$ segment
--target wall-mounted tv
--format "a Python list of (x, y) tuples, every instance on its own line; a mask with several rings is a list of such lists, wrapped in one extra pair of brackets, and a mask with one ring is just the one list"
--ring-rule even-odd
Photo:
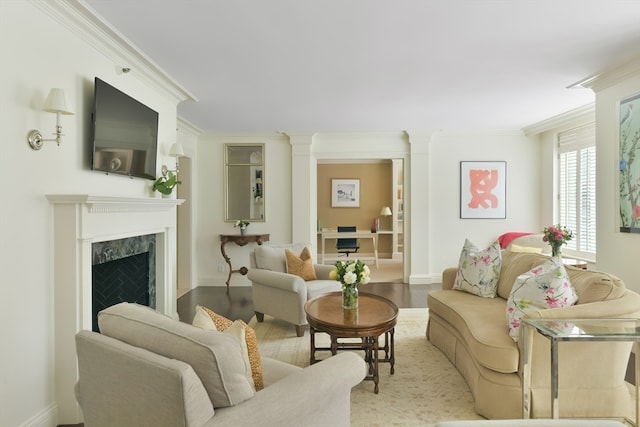
[(158, 113), (145, 105), (100, 79), (95, 77), (94, 108), (92, 118), (91, 162), (93, 170), (148, 179), (155, 179), (157, 155), (158, 127)]

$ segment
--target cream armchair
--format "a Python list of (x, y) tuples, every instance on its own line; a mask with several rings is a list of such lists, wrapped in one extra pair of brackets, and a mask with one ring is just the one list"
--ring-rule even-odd
[(308, 245), (302, 244), (287, 244), (285, 245), (264, 245), (256, 247), (250, 254), (250, 268), (247, 276), (252, 283), (252, 291), (254, 308), (258, 322), (262, 322), (266, 314), (285, 321), (295, 325), (297, 336), (303, 336), (307, 323), (304, 305), (307, 300), (327, 292), (341, 290), (340, 282), (328, 279), (333, 266), (327, 265), (313, 264), (317, 279), (306, 281), (296, 275), (287, 273), (285, 251), (287, 247), (298, 255)]

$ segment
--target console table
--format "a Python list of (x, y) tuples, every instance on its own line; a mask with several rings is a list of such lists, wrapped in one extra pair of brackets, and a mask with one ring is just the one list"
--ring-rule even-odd
[(230, 242), (234, 243), (241, 247), (246, 245), (249, 243), (254, 242), (261, 246), (263, 242), (269, 241), (270, 234), (231, 234), (233, 235), (220, 234), (221, 246), (221, 252), (225, 260), (229, 267), (229, 274), (226, 283), (228, 289), (232, 273), (239, 273), (243, 275), (246, 275), (248, 271), (247, 267), (243, 266), (238, 269), (233, 269), (230, 258), (225, 251), (225, 245)]

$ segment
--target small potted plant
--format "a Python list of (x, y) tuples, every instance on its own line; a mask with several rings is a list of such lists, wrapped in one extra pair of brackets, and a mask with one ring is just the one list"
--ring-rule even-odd
[(153, 184), (153, 190), (161, 193), (165, 197), (170, 196), (175, 186), (182, 183), (179, 181), (176, 174), (172, 171), (168, 171), (162, 174)]
[(234, 227), (239, 227), (240, 229), (241, 235), (245, 235), (246, 234), (246, 230), (250, 223), (248, 221), (244, 220), (237, 220), (234, 225)]

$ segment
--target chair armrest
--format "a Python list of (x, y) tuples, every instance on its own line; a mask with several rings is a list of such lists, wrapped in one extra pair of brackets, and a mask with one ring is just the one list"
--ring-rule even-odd
[(344, 352), (289, 375), (260, 391), (251, 399), (231, 408), (216, 409), (214, 417), (215, 425), (235, 426), (239, 425), (292, 426), (350, 426), (350, 399), (351, 389), (362, 381), (366, 374), (366, 365), (363, 359), (354, 353)]
[(332, 265), (318, 264), (314, 264), (316, 275), (319, 280), (330, 280), (329, 276), (330, 272), (334, 269), (334, 266)]
[(275, 288), (286, 291), (298, 293), (305, 292), (306, 296), (306, 284), (304, 280), (298, 276), (286, 273), (254, 268), (249, 270), (247, 274), (248, 279), (255, 284)]
[(442, 274), (442, 289), (452, 289), (455, 279), (458, 268), (456, 267), (451, 267), (445, 269)]

